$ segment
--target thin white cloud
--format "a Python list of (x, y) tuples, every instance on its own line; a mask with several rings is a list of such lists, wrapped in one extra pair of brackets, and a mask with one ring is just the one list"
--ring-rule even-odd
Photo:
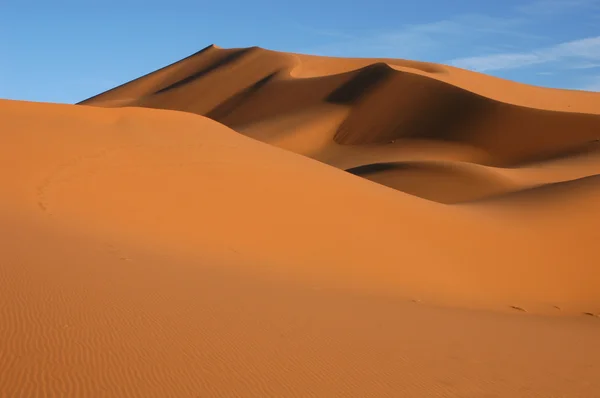
[[(298, 30), (313, 35), (331, 39), (322, 44), (298, 49), (298, 51), (338, 56), (372, 56), (412, 58), (430, 58), (429, 55), (452, 46), (466, 48), (472, 51), (480, 51), (483, 45), (479, 42), (496, 43), (496, 49), (506, 48), (511, 43), (524, 43), (543, 42), (547, 37), (532, 33), (526, 28), (545, 15), (555, 16), (557, 14), (574, 11), (585, 11), (588, 17), (600, 16), (600, 0), (533, 0), (511, 9), (511, 15), (504, 17), (497, 17), (481, 14), (462, 14), (438, 21), (404, 25), (397, 29), (366, 32), (360, 35), (350, 32), (313, 26), (297, 25)], [(527, 65), (543, 62), (544, 61), (532, 61), (529, 55), (525, 56), (518, 52), (501, 54), (501, 58), (508, 64), (510, 56), (517, 62)]]
[(519, 12), (535, 16), (546, 15), (553, 15), (568, 12), (584, 10), (598, 10), (600, 7), (600, 0), (537, 0), (517, 7), (516, 10)]
[(579, 89), (583, 90), (588, 91), (600, 92), (600, 75), (588, 79), (588, 83), (584, 85), (584, 86)]
[(296, 24), (291, 25), (295, 27), (299, 30), (312, 35), (318, 36), (335, 38), (342, 39), (350, 39), (354, 37), (347, 33), (340, 30), (333, 29), (327, 28), (319, 28), (303, 24), (299, 24), (295, 23)]
[[(570, 87), (581, 87), (581, 83), (600, 66), (600, 36), (555, 43), (563, 39), (553, 34), (548, 35), (541, 27), (546, 27), (562, 14), (579, 15), (581, 24), (595, 26), (594, 17), (600, 22), (600, 0), (524, 0), (520, 6), (507, 9), (508, 14), (500, 17), (480, 14), (462, 14), (450, 16), (446, 19), (422, 23), (401, 25), (396, 28), (357, 32), (305, 27), (301, 29), (319, 39), (316, 45), (293, 49), (298, 52), (332, 56), (394, 58), (401, 58), (444, 63), (481, 72), (489, 72), (503, 76), (505, 71), (523, 69), (526, 74), (541, 76), (556, 76), (558, 80), (574, 82)], [(585, 84), (584, 89), (597, 89), (598, 80)]]
[[(553, 46), (542, 48), (527, 52), (504, 53), (454, 59), (448, 62), (452, 65), (463, 68), (480, 71), (488, 71), (509, 69), (513, 69), (554, 62), (568, 62), (580, 64), (583, 62), (592, 63), (600, 62), (600, 36), (596, 36), (558, 44)], [(572, 65), (566, 67), (571, 68)]]
[(541, 57), (536, 54), (516, 53), (505, 53), (501, 54), (495, 54), (487, 56), (481, 56), (461, 58), (449, 61), (448, 64), (465, 69), (480, 71), (480, 72), (487, 71), (519, 68), (539, 64), (544, 62)]
[(591, 62), (583, 62), (583, 63), (571, 65), (571, 69), (591, 69), (600, 68), (600, 62), (595, 63)]
[(316, 46), (299, 48), (298, 51), (323, 55), (344, 56), (387, 57), (414, 58), (419, 59), (435, 57), (440, 50), (445, 50), (450, 46), (463, 46), (468, 42), (470, 47), (478, 48), (489, 45), (495, 39), (508, 37), (512, 39), (517, 38), (521, 40), (536, 40), (541, 37), (524, 32), (520, 28), (527, 21), (522, 18), (499, 18), (478, 14), (465, 14), (442, 20), (424, 23), (403, 25), (397, 29), (373, 31), (358, 35), (347, 32), (303, 26), (300, 30), (324, 37), (335, 39)]

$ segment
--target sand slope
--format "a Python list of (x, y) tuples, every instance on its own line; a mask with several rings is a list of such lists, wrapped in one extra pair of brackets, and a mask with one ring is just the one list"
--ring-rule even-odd
[[(597, 178), (589, 176), (594, 152), (527, 165), (525, 169), (501, 169), (480, 165), (463, 165), (463, 175), (493, 173), (513, 191), (521, 191), (533, 181), (564, 181), (542, 190), (452, 207), (376, 184), (308, 158), (253, 140), (202, 116), (180, 112), (143, 109), (116, 109), (0, 101), (0, 282), (0, 354), (0, 396), (157, 397), (415, 396), (597, 397), (600, 391), (597, 375), (600, 355), (600, 278), (596, 245), (600, 192)], [(412, 162), (408, 170), (425, 170), (427, 179), (478, 153), (457, 145), (445, 147), (415, 142), (426, 156), (448, 154), (446, 162), (430, 169)], [(293, 116), (305, 120), (332, 121), (334, 117), (319, 110)], [(367, 150), (361, 152), (364, 159), (386, 159)]]
[[(106, 106), (137, 106), (185, 111), (207, 116), (251, 137), (346, 170), (369, 170), (368, 179), (424, 198), (449, 203), (476, 200), (514, 189), (515, 183), (482, 182), (478, 173), (464, 173), (464, 168), (438, 168), (438, 162), (457, 161), (506, 168), (570, 155), (596, 145), (600, 137), (600, 93), (547, 89), (520, 84), (443, 65), (396, 59), (354, 59), (319, 57), (270, 51), (260, 48), (226, 49), (210, 46), (196, 54), (172, 65), (82, 102), (87, 105)], [(398, 165), (417, 161), (429, 171), (404, 187), (405, 173), (398, 167), (381, 167), (382, 163)], [(442, 178), (464, 182), (456, 187), (452, 184), (438, 184), (430, 180), (431, 172)], [(530, 187), (562, 181), (534, 180), (525, 183)], [(587, 171), (587, 175), (598, 173), (600, 169), (596, 165)], [(464, 189), (466, 184), (477, 188)]]

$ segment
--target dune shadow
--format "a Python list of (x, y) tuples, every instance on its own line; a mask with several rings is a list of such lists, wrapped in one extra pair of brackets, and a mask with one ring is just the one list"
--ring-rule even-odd
[(344, 105), (352, 104), (356, 102), (367, 93), (371, 91), (379, 85), (385, 82), (394, 72), (390, 67), (382, 63), (378, 63), (366, 67), (359, 71), (346, 82), (332, 92), (326, 97), (326, 101), (332, 103)]
[(574, 191), (591, 187), (600, 184), (600, 173), (569, 180), (542, 184), (503, 193), (475, 200), (465, 202), (460, 204), (482, 204), (505, 201), (506, 202), (517, 201), (523, 204), (528, 202), (537, 205), (543, 200), (570, 195)]
[(205, 116), (218, 121), (226, 117), (245, 102), (270, 81), (278, 74), (278, 70), (264, 77), (237, 93), (208, 112)]
[(391, 69), (385, 65), (380, 66), (361, 77), (356, 77), (346, 84), (347, 88), (340, 88), (336, 98), (352, 103), (357, 97), (364, 96), (363, 100), (355, 104), (349, 116), (339, 127), (334, 138), (337, 143), (348, 145), (373, 144), (383, 144), (399, 138), (417, 138), (447, 141), (464, 141), (471, 132), (471, 127), (494, 110), (494, 103), (478, 95), (444, 83), (425, 77)]
[(155, 92), (154, 94), (160, 94), (172, 90), (196, 80), (201, 78), (206, 75), (241, 58), (253, 49), (243, 49), (224, 56), (206, 67), (186, 77)]
[[(410, 122), (408, 130), (412, 133), (404, 136), (409, 137), (413, 136), (423, 139), (432, 139), (455, 142), (463, 141), (469, 138), (470, 126), (485, 118), (493, 111), (495, 104), (486, 98), (470, 92), (452, 87), (444, 87), (432, 95), (427, 107), (423, 107), (414, 117)], [(437, 82), (431, 82), (433, 86)]]
[(588, 141), (578, 145), (546, 153), (536, 154), (526, 159), (508, 164), (501, 164), (502, 167), (511, 168), (517, 168), (531, 166), (573, 158), (591, 156), (595, 154), (600, 156), (600, 142), (597, 140), (588, 140)]
[(373, 164), (368, 164), (350, 168), (345, 170), (347, 172), (354, 175), (359, 176), (364, 176), (390, 170), (396, 170), (406, 168), (406, 166), (401, 164), (395, 163), (371, 163)]

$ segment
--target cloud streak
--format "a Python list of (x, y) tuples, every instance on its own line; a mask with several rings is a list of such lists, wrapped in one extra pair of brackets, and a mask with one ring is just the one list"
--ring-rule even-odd
[(588, 91), (600, 92), (600, 75), (591, 78), (587, 84), (580, 88), (583, 90)]
[[(598, 80), (591, 80), (600, 70), (600, 36), (594, 28), (600, 23), (600, 0), (530, 0), (508, 9), (502, 15), (472, 14), (454, 14), (440, 20), (404, 25), (386, 29), (355, 31), (340, 31), (306, 27), (304, 31), (319, 39), (314, 46), (296, 48), (297, 52), (346, 57), (400, 58), (442, 63), (526, 82), (550, 84), (556, 87), (581, 87), (581, 82), (592, 81), (583, 88), (598, 90)], [(556, 18), (563, 15), (574, 23), (576, 29), (555, 29)], [(586, 37), (591, 32), (597, 36)]]
[(548, 15), (553, 15), (568, 12), (587, 10), (600, 10), (600, 0), (538, 0), (533, 2), (524, 4), (516, 8), (517, 11), (521, 13), (535, 16)]
[(579, 65), (594, 65), (600, 62), (600, 36), (596, 36), (562, 43), (553, 46), (542, 48), (527, 52), (519, 52), (492, 54), (488, 55), (462, 58), (455, 59), (448, 62), (451, 65), (463, 68), (482, 72), (521, 68), (536, 65), (551, 63), (568, 63), (563, 66), (567, 69), (575, 69)]
[(486, 48), (493, 39), (506, 38), (525, 40), (536, 40), (541, 37), (524, 32), (519, 29), (527, 20), (520, 18), (500, 18), (477, 14), (465, 14), (437, 21), (415, 24), (407, 24), (397, 29), (365, 32), (360, 35), (352, 34), (348, 32), (331, 30), (304, 26), (299, 30), (330, 39), (325, 44), (299, 49), (299, 52), (308, 52), (322, 55), (343, 56), (353, 56), (401, 58), (433, 58), (442, 51), (447, 50), (451, 47), (462, 48), (467, 43), (469, 47), (480, 48)]

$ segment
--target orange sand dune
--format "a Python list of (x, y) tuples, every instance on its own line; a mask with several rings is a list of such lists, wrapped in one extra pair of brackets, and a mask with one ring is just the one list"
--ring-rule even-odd
[[(499, 179), (489, 170), (483, 174), (466, 163), (512, 168), (546, 160), (572, 157), (592, 146), (600, 139), (600, 93), (547, 89), (519, 84), (447, 66), (406, 60), (330, 58), (270, 51), (259, 48), (227, 49), (210, 46), (191, 57), (87, 100), (81, 104), (110, 107), (135, 106), (179, 110), (204, 115), (228, 126), (245, 135), (312, 158), (396, 189), (428, 199), (445, 203), (467, 202), (543, 184), (564, 181), (561, 177), (528, 180), (511, 171), (511, 179)], [(600, 166), (590, 166), (579, 178), (600, 173)], [(458, 167), (439, 167), (440, 162), (460, 162)], [(399, 168), (408, 162), (414, 166)]]
[[(430, 140), (442, 145), (450, 142), (472, 147), (487, 154), (482, 162), (495, 165), (512, 165), (535, 158), (552, 157), (600, 138), (600, 93), (545, 89), (518, 84), (447, 66), (410, 61), (382, 59), (350, 59), (319, 57), (270, 51), (259, 48), (227, 49), (210, 46), (201, 52), (165, 68), (85, 101), (81, 104), (108, 106), (139, 106), (187, 111), (207, 116), (250, 136), (326, 162), (329, 155), (338, 146), (373, 145), (383, 147), (397, 140)], [(310, 123), (298, 123), (307, 112), (330, 121), (315, 141)], [(304, 137), (294, 144), (282, 143), (290, 135)], [(311, 149), (304, 143), (311, 140)]]
[[(594, 151), (508, 169), (488, 166), (561, 151), (595, 135), (589, 131), (560, 132), (558, 120), (594, 127), (598, 116), (526, 110), (510, 105), (534, 128), (536, 117), (547, 118), (549, 139), (536, 145), (537, 132), (509, 131), (503, 139), (522, 139), (523, 147), (500, 141), (492, 148), (494, 133), (477, 130), (442, 146), (443, 134), (386, 145), (334, 143), (335, 130), (352, 119), (367, 127), (372, 105), (330, 104), (315, 100), (320, 79), (274, 78), (256, 92), (296, 87), (295, 96), (272, 98), (272, 110), (265, 99), (243, 100), (222, 115), (258, 133), (260, 125), (273, 128), (271, 138), (346, 168), (381, 162), (405, 162), (411, 175), (401, 180), (419, 190), (419, 180), (443, 179), (445, 173), (458, 179), (444, 190), (469, 188), (463, 177), (496, 187), (509, 180), (508, 189), (563, 182), (541, 191), (451, 206), (385, 187), (322, 163), (254, 140), (204, 117), (182, 112), (133, 108), (117, 109), (0, 101), (0, 331), (0, 396), (113, 397), (399, 397), (483, 397), (597, 397), (600, 393), (600, 290), (597, 244), (600, 196)], [(289, 56), (256, 49), (242, 53), (212, 48), (179, 64), (97, 98), (103, 101), (122, 101), (158, 107), (162, 97), (204, 112), (212, 111), (211, 101), (227, 101), (237, 89), (236, 74), (247, 84)], [(342, 129), (338, 137), (367, 142), (381, 136)], [(326, 76), (324, 85), (339, 91), (344, 79), (356, 80), (359, 71), (346, 76)], [(214, 88), (205, 95), (183, 95), (187, 88), (199, 89), (205, 84)], [(209, 69), (203, 76), (176, 84), (197, 69)], [(392, 114), (384, 109), (372, 126), (390, 127), (379, 122)], [(498, 116), (483, 118), (481, 126), (502, 122)], [(385, 99), (385, 84), (368, 95)], [(427, 109), (425, 99), (415, 108)], [(335, 126), (342, 113), (347, 119)], [(275, 134), (277, 126), (289, 129)]]

